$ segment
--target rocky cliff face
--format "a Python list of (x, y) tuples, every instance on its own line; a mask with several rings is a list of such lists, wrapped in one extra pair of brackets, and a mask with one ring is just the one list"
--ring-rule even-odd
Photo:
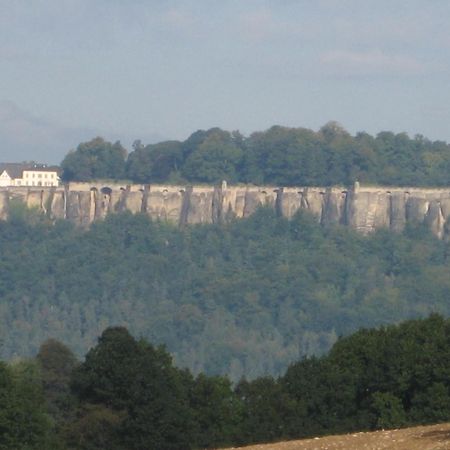
[(437, 237), (443, 238), (450, 234), (447, 224), (450, 220), (450, 189), (436, 189), (371, 187), (355, 185), (350, 189), (335, 187), (328, 188), (312, 187), (277, 187), (227, 186), (225, 182), (220, 186), (129, 185), (90, 183), (71, 183), (65, 186), (56, 188), (20, 187), (0, 188), (0, 219), (6, 219), (13, 202), (21, 202), (30, 207), (36, 208), (52, 219), (67, 219), (79, 226), (86, 227), (94, 221), (103, 219), (106, 215), (120, 211), (143, 212), (152, 218), (181, 225), (199, 223), (216, 223), (249, 216), (261, 205), (268, 205), (285, 217), (292, 217), (298, 209), (308, 210), (316, 216), (318, 223), (325, 224), (342, 223), (366, 234), (381, 227), (401, 232), (407, 222), (425, 223)]

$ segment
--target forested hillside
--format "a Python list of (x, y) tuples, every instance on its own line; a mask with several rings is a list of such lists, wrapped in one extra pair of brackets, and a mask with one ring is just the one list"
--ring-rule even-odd
[(413, 317), (422, 317), (434, 311), (450, 315), (450, 272), (449, 243), (437, 240), (421, 228), (407, 228), (403, 234), (393, 234), (383, 231), (364, 237), (344, 227), (319, 227), (312, 215), (298, 214), (290, 221), (276, 216), (271, 210), (261, 209), (250, 218), (222, 225), (189, 226), (181, 229), (162, 223), (152, 222), (145, 215), (117, 214), (93, 225), (88, 231), (76, 229), (65, 221), (51, 225), (35, 213), (16, 208), (8, 222), (0, 222), (0, 309), (1, 351), (4, 358), (32, 355), (47, 337), (54, 337), (69, 345), (79, 356), (83, 355), (103, 329), (111, 325), (124, 325), (136, 336), (142, 336), (157, 344), (165, 344), (180, 367), (188, 367), (195, 373), (228, 374), (232, 379), (282, 373), (289, 364), (304, 355), (320, 354), (329, 349), (339, 335), (347, 335), (360, 327), (391, 323)]
[(419, 135), (411, 138), (405, 133), (382, 132), (374, 136), (361, 132), (353, 136), (335, 122), (330, 122), (316, 132), (305, 128), (291, 128), (276, 126), (262, 132), (256, 132), (247, 137), (237, 132), (230, 132), (216, 128), (205, 131), (199, 130), (184, 141), (168, 141), (147, 145), (136, 140), (130, 153), (118, 142), (112, 144), (100, 138), (79, 145), (77, 149), (69, 153), (62, 162), (63, 178), (67, 181), (73, 180), (86, 181), (100, 178), (127, 179), (135, 183), (216, 183), (226, 180), (231, 183), (247, 183), (261, 185), (300, 186), (313, 186), (350, 185), (356, 180), (366, 184), (429, 186), (450, 186), (450, 145), (441, 141), (431, 141)]

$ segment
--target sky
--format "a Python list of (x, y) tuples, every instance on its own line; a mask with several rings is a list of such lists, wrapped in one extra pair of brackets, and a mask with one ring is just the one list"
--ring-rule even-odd
[(168, 139), (185, 139), (194, 131), (217, 126), (227, 130), (239, 130), (246, 135), (277, 125), (318, 129), (331, 119), (337, 121), (352, 134), (363, 131), (374, 134), (384, 130), (421, 134), (433, 140), (450, 141), (450, 1), (444, 0), (92, 0), (0, 0), (0, 162), (29, 161), (59, 163), (70, 150), (98, 135), (110, 141), (120, 140), (130, 151), (133, 140), (139, 139), (146, 144)]

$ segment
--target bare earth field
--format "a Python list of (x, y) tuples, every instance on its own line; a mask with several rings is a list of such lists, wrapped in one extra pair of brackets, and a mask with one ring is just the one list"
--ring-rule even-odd
[(376, 450), (380, 449), (401, 450), (433, 450), (450, 449), (450, 423), (430, 426), (423, 426), (394, 430), (363, 433), (355, 433), (346, 435), (332, 436), (294, 441), (289, 441), (270, 444), (241, 447), (241, 449), (250, 450), (333, 450), (337, 449), (346, 450)]

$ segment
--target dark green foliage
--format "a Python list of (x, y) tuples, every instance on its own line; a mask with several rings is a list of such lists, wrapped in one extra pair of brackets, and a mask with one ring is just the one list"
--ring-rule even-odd
[(119, 431), (122, 425), (124, 417), (124, 413), (115, 411), (102, 405), (92, 405), (88, 403), (80, 405), (76, 413), (73, 420), (67, 424), (64, 432), (63, 439), (68, 449), (73, 450), (121, 450), (124, 448), (122, 443), (119, 438)]
[(61, 427), (70, 417), (74, 401), (70, 393), (70, 379), (72, 372), (77, 365), (77, 361), (71, 350), (63, 344), (53, 339), (49, 339), (42, 344), (36, 357), (40, 369), (43, 388), (47, 403), (48, 411), (56, 422), (61, 421)]
[(362, 326), (371, 327), (427, 315), (434, 311), (450, 315), (450, 275), (449, 244), (435, 238), (421, 228), (409, 227), (404, 234), (392, 234), (382, 230), (366, 238), (344, 227), (319, 228), (313, 216), (301, 212), (290, 221), (276, 216), (270, 209), (261, 209), (248, 219), (225, 225), (192, 226), (181, 229), (160, 223), (152, 223), (145, 215), (117, 214), (93, 225), (88, 231), (75, 229), (65, 221), (52, 226), (43, 223), (31, 224), (23, 219), (0, 223), (0, 325), (3, 357), (35, 355), (41, 343), (51, 336), (69, 345), (81, 357), (105, 327), (115, 324), (125, 324), (133, 335), (142, 336), (158, 344), (165, 344), (180, 366), (190, 368), (195, 375), (204, 370), (207, 374), (229, 375), (235, 382), (244, 376), (250, 379), (266, 374), (280, 375), (290, 363), (305, 355), (321, 354), (330, 348), (339, 335), (347, 335)]
[(150, 183), (170, 181), (178, 176), (179, 167), (182, 162), (182, 146), (180, 142), (174, 141), (168, 141), (146, 146), (135, 143), (134, 151), (129, 155), (126, 166), (127, 176), (135, 182), (142, 183)]
[(61, 167), (63, 171), (62, 177), (64, 181), (86, 181), (96, 179), (122, 179), (125, 174), (125, 165), (126, 151), (119, 142), (113, 144), (98, 137), (88, 142), (79, 144), (76, 150), (68, 153), (62, 162)]
[(103, 178), (121, 179), (125, 176), (136, 183), (217, 183), (222, 181), (289, 186), (312, 186), (349, 185), (358, 180), (363, 183), (404, 186), (448, 186), (450, 182), (450, 145), (445, 142), (429, 140), (419, 135), (411, 138), (404, 133), (381, 132), (375, 137), (363, 132), (352, 136), (335, 122), (329, 122), (317, 132), (308, 129), (274, 126), (265, 131), (256, 132), (245, 138), (238, 132), (230, 132), (215, 128), (197, 131), (183, 142), (169, 141), (143, 146), (140, 141), (136, 141), (124, 167), (125, 150), (117, 143), (113, 145), (98, 138), (80, 145), (76, 151), (68, 154), (62, 163), (64, 180), (90, 180), (94, 178)]
[(242, 402), (242, 419), (239, 430), (238, 443), (246, 443), (269, 442), (277, 440), (281, 436), (285, 436), (287, 432), (286, 425), (286, 420), (292, 415), (297, 414), (295, 407), (295, 401), (283, 390), (282, 385), (271, 377), (267, 376), (256, 379), (250, 382), (246, 380), (241, 380), (238, 384), (235, 389), (236, 394)]
[(190, 148), (190, 141), (184, 146), (186, 157), (182, 170), (182, 174), (187, 180), (192, 181), (210, 183), (215, 183), (225, 180), (232, 182), (239, 182), (239, 172), (243, 157), (243, 150), (241, 147), (241, 136), (238, 134), (232, 134), (216, 128), (208, 131), (202, 136), (196, 136), (196, 141), (193, 149)]
[[(329, 355), (331, 362), (350, 375), (351, 384), (355, 386), (357, 409), (361, 424), (368, 419), (370, 410), (375, 413), (374, 422), (365, 425), (385, 427), (399, 426), (412, 421), (434, 421), (448, 417), (441, 405), (447, 401), (450, 376), (450, 355), (447, 350), (450, 340), (450, 323), (439, 316), (435, 315), (426, 320), (407, 322), (398, 327), (389, 327), (376, 330), (361, 331), (336, 343)], [(425, 405), (418, 406), (424, 399), (425, 392), (430, 395), (433, 412), (429, 410), (425, 413)], [(422, 410), (422, 418), (418, 414), (418, 409)]]
[(195, 437), (196, 446), (200, 448), (221, 447), (232, 445), (237, 439), (237, 431), (240, 431), (241, 409), (241, 405), (238, 399), (233, 392), (231, 382), (226, 377), (210, 377), (200, 374), (194, 381), (191, 391), (191, 405), (196, 432)]
[(1, 361), (0, 366), (0, 450), (27, 450), (58, 449), (56, 440), (52, 434), (52, 427), (51, 422), (45, 411), (45, 404), (39, 372), (33, 362), (23, 362), (8, 367)]
[[(136, 341), (124, 327), (107, 328), (99, 339), (98, 345), (89, 351), (84, 362), (73, 372), (72, 381), (73, 391), (82, 402), (103, 407), (87, 411), (89, 416), (95, 415), (95, 430), (102, 443), (107, 442), (114, 447), (141, 450), (152, 448), (164, 450), (181, 450), (190, 448), (192, 442), (189, 403), (182, 376), (172, 365), (171, 357), (161, 348), (156, 348), (144, 341)], [(79, 435), (85, 433), (92, 434), (92, 420), (86, 421), (86, 415), (82, 414), (75, 426)], [(85, 426), (80, 428), (84, 421)]]
[[(76, 450), (129, 449), (188, 450), (223, 447), (327, 434), (406, 426), (450, 420), (450, 320), (437, 315), (424, 319), (405, 322), (400, 325), (361, 330), (337, 341), (329, 353), (321, 357), (305, 358), (291, 365), (278, 380), (268, 376), (249, 381), (243, 379), (234, 388), (226, 377), (200, 375), (195, 378), (187, 371), (174, 367), (170, 355), (161, 347), (156, 348), (143, 339), (135, 340), (124, 327), (109, 328), (104, 331), (96, 346), (89, 351), (84, 362), (76, 366), (68, 348), (55, 341), (44, 343), (38, 356), (39, 366), (30, 361), (8, 365), (0, 362), (0, 449), (39, 450)], [(55, 383), (48, 387), (49, 373), (65, 380), (69, 370), (74, 400), (64, 408), (55, 408)], [(46, 408), (52, 411), (54, 421), (61, 426), (55, 429), (46, 413)], [(50, 395), (44, 402), (42, 383)]]

